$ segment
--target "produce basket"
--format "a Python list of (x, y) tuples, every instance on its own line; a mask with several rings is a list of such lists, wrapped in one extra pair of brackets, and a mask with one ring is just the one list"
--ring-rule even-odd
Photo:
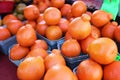
[(0, 41), (0, 50), (3, 54), (8, 55), (8, 51), (10, 46), (16, 43), (17, 43), (16, 38), (16, 36), (13, 36), (3, 41)]
[[(88, 54), (80, 53), (80, 55), (76, 57), (67, 57), (63, 55), (64, 58), (68, 67), (70, 67), (72, 69), (79, 65), (80, 62), (84, 60), (89, 58)], [(57, 42), (57, 47), (60, 51), (61, 49), (61, 47), (64, 41), (64, 37), (63, 39)], [(62, 53), (61, 52), (61, 54), (62, 54)]]
[(13, 1), (0, 1), (0, 14), (8, 13), (12, 12), (12, 11), (14, 7), (15, 2)]

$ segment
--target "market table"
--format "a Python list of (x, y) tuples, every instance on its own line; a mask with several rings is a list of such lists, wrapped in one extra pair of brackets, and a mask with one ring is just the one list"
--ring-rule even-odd
[(3, 80), (18, 80), (16, 74), (17, 66), (10, 62), (7, 55), (1, 54), (0, 52), (0, 79)]

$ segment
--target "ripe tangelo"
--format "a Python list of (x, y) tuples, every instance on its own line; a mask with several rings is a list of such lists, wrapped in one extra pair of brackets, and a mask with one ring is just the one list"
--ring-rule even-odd
[(28, 6), (24, 8), (24, 15), (27, 20), (36, 20), (38, 17), (40, 13), (38, 8), (37, 7), (37, 6), (30, 4), (32, 5), (28, 5)]
[(48, 50), (48, 46), (47, 42), (43, 41), (45, 40), (38, 39), (38, 41), (37, 39), (33, 45), (32, 45), (30, 49), (32, 50), (38, 48), (42, 48), (46, 50)]
[(33, 20), (28, 20), (24, 23), (27, 24), (33, 25), (32, 26), (35, 30), (36, 28), (36, 22)]
[(66, 64), (66, 63), (62, 55), (56, 53), (52, 53), (48, 55), (44, 60), (44, 62), (46, 70), (50, 69), (52, 67), (57, 64), (67, 65)]
[(29, 50), (29, 48), (28, 47), (24, 47), (18, 44), (15, 44), (10, 50), (10, 58), (13, 60), (19, 60), (23, 58), (28, 54)]
[(10, 34), (15, 35), (19, 29), (19, 28), (23, 26), (23, 25), (22, 21), (18, 20), (12, 20), (8, 22), (6, 26), (7, 26), (7, 29), (12, 33)]
[(120, 61), (115, 61), (110, 64), (104, 66), (103, 71), (104, 72), (103, 75), (104, 73), (103, 79), (106, 80), (120, 80), (120, 75), (119, 77), (120, 73)]
[(74, 57), (79, 56), (81, 52), (81, 48), (79, 44), (76, 39), (69, 39), (67, 40), (63, 43), (61, 47), (61, 51), (64, 56), (70, 57)]
[(4, 27), (0, 27), (0, 41), (5, 40), (11, 37), (11, 34), (8, 29)]
[(87, 11), (87, 5), (82, 1), (76, 1), (72, 4), (71, 11), (73, 16), (76, 17), (80, 16)]
[(66, 0), (51, 0), (51, 4), (53, 7), (60, 8), (64, 5), (65, 1)]
[(101, 64), (105, 64), (103, 65), (108, 64), (114, 61), (117, 55), (118, 51), (116, 43), (111, 39), (110, 38), (102, 37), (97, 39), (93, 41), (92, 42), (89, 46), (88, 45), (87, 51), (91, 59), (92, 59), (97, 62)]
[(69, 25), (68, 31), (71, 35), (73, 38), (80, 40), (84, 39), (90, 34), (92, 30), (91, 25), (89, 19), (90, 21), (90, 16), (86, 14), (84, 14), (80, 17), (78, 17), (72, 20)]
[(44, 60), (45, 58), (48, 54), (48, 53), (45, 49), (41, 48), (38, 48), (31, 50), (26, 57), (26, 58), (30, 57), (34, 57), (41, 56)]
[(44, 80), (75, 80), (75, 78), (74, 73), (70, 70), (71, 69), (64, 65), (56, 65), (52, 67), (46, 72), (46, 73), (44, 77)]
[(90, 59), (88, 59), (83, 61), (78, 65), (78, 67), (76, 73), (78, 77), (79, 80), (102, 80), (103, 72), (101, 65), (97, 63)]
[(16, 35), (17, 42), (22, 46), (28, 47), (33, 45), (34, 44), (36, 39), (37, 39), (36, 33), (32, 26), (28, 24), (26, 25), (21, 27), (18, 31)]
[(61, 14), (60, 10), (54, 7), (50, 7), (46, 9), (43, 14), (44, 19), (48, 25), (54, 25), (58, 24), (61, 18)]
[(43, 77), (45, 70), (43, 59), (39, 56), (40, 57), (31, 57), (27, 58), (22, 62), (20, 64), (17, 69), (17, 76), (19, 80), (39, 80)]

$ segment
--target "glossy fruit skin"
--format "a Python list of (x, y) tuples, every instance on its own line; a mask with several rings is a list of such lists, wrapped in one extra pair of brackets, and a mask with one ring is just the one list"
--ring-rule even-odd
[(57, 40), (61, 38), (62, 36), (62, 30), (57, 26), (51, 26), (47, 27), (45, 34), (47, 39), (52, 40)]
[(24, 47), (18, 44), (15, 44), (10, 50), (10, 58), (13, 60), (19, 60), (23, 58), (28, 54), (29, 50), (29, 48), (28, 47)]
[(110, 22), (108, 23), (104, 26), (103, 27), (101, 31), (101, 35), (104, 37), (108, 37), (109, 38), (114, 39), (114, 32), (118, 25), (118, 23), (116, 22)]
[(95, 40), (88, 46), (87, 51), (91, 59), (92, 59), (100, 64), (107, 65), (105, 64), (109, 64), (114, 61), (117, 55), (118, 51), (116, 43), (111, 39), (110, 38), (102, 37), (103, 38), (99, 38)]
[(26, 58), (30, 57), (34, 57), (41, 56), (44, 60), (47, 55), (48, 57), (48, 53), (45, 49), (41, 48), (38, 48), (31, 50), (26, 57)]
[(24, 8), (24, 15), (26, 19), (31, 20), (36, 20), (38, 17), (40, 13), (39, 14), (39, 9), (34, 5), (28, 5), (28, 6)]
[(51, 0), (51, 4), (53, 7), (60, 8), (64, 5), (65, 1), (66, 0)]
[(91, 17), (91, 23), (97, 27), (102, 27), (106, 24), (112, 19), (112, 15), (102, 10), (98, 10), (94, 11)]
[(19, 28), (23, 26), (23, 23), (19, 20), (12, 20), (8, 22), (6, 26), (7, 26), (7, 29), (12, 33), (10, 34), (15, 35), (19, 29)]
[(39, 80), (43, 77), (45, 70), (43, 59), (39, 56), (40, 57), (33, 57), (27, 58), (22, 62), (20, 64), (17, 69), (17, 75), (18, 79), (23, 80)]
[(48, 70), (52, 67), (58, 64), (65, 65), (66, 65), (66, 63), (62, 55), (56, 53), (52, 53), (48, 55), (44, 60), (45, 65), (45, 69)]
[(115, 29), (114, 34), (115, 40), (118, 42), (120, 42), (120, 26), (119, 26)]
[(78, 65), (78, 67), (76, 73), (78, 77), (79, 80), (102, 80), (103, 72), (101, 65), (97, 63), (90, 59), (88, 59), (83, 61)]
[(0, 28), (0, 35), (1, 33), (0, 37), (0, 41), (6, 40), (7, 39), (11, 37), (11, 34), (7, 28), (1, 27)]
[(30, 25), (24, 25), (26, 26), (22, 26), (18, 31), (16, 35), (17, 42), (22, 46), (27, 47), (28, 47), (32, 46), (37, 38), (36, 33), (32, 26)]
[(120, 75), (119, 77), (120, 71), (120, 67), (119, 69), (120, 65), (120, 61), (115, 61), (110, 64), (104, 66), (103, 70), (104, 74), (103, 79), (106, 80), (120, 80)]
[(56, 65), (54, 66), (47, 71), (44, 77), (44, 80), (74, 80), (74, 75), (72, 71), (70, 70), (71, 69), (66, 66), (62, 65)]
[(32, 20), (28, 20), (24, 23), (27, 24), (33, 25), (32, 26), (35, 30), (36, 28), (36, 23), (37, 25), (36, 21)]
[(71, 35), (73, 38), (80, 40), (85, 39), (91, 32), (92, 31), (90, 22), (89, 21), (90, 19), (89, 15), (85, 14), (81, 17), (78, 17), (72, 20), (69, 25), (68, 31)]
[(78, 42), (76, 41), (78, 40), (73, 39), (69, 39), (67, 40), (62, 44), (61, 49), (62, 54), (67, 57), (72, 57), (79, 56), (81, 52), (81, 48)]
[[(54, 7), (50, 7), (46, 9), (43, 14), (44, 19), (48, 25), (54, 25), (58, 24), (61, 18), (61, 14), (60, 10)], [(53, 16), (54, 16), (54, 17), (53, 18)]]
[(38, 48), (42, 48), (46, 50), (48, 50), (48, 45), (46, 41), (39, 39), (37, 39), (33, 45), (32, 45), (30, 49), (32, 50)]
[(87, 7), (85, 3), (82, 1), (76, 1), (72, 4), (71, 11), (73, 16), (76, 17), (80, 16), (87, 11)]
[(72, 39), (72, 37), (69, 32), (66, 32), (65, 35), (65, 40)]

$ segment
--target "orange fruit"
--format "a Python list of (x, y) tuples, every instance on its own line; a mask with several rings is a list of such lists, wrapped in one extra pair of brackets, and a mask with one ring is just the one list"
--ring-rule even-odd
[(101, 33), (100, 29), (92, 25), (91, 29), (92, 27), (92, 31), (90, 35), (95, 38), (97, 38), (101, 37)]
[(48, 26), (44, 20), (40, 21), (42, 22), (37, 23), (36, 28), (36, 30), (40, 35), (45, 36), (45, 33)]
[(71, 57), (79, 56), (81, 52), (81, 48), (78, 42), (76, 41), (78, 40), (73, 39), (69, 39), (67, 40), (63, 43), (61, 47), (61, 51), (64, 56)]
[(114, 39), (114, 32), (118, 25), (118, 23), (114, 21), (112, 22), (107, 23), (105, 26), (104, 25), (101, 31), (101, 35), (104, 37), (108, 37), (112, 39)]
[(62, 36), (62, 30), (57, 26), (51, 26), (47, 27), (45, 34), (47, 39), (52, 40), (57, 40), (61, 38)]
[(43, 13), (40, 13), (36, 21), (37, 23), (41, 22), (44, 18), (43, 17)]
[(66, 16), (71, 9), (71, 5), (69, 4), (64, 4), (61, 8), (61, 10), (60, 8), (61, 14), (62, 16)]
[(16, 35), (17, 42), (22, 46), (28, 47), (33, 45), (34, 44), (36, 39), (37, 39), (36, 33), (32, 26), (28, 24), (26, 25), (21, 27), (18, 31)]
[(91, 59), (92, 59), (97, 62), (101, 64), (105, 64), (103, 65), (108, 64), (114, 61), (117, 55), (118, 51), (116, 43), (111, 39), (106, 37), (102, 37), (100, 38), (99, 38), (95, 40), (88, 46), (87, 51)]
[(44, 60), (44, 62), (46, 70), (50, 70), (49, 69), (57, 64), (67, 65), (66, 64), (66, 63), (62, 55), (56, 54), (57, 53), (52, 53), (48, 55)]
[[(90, 20), (90, 16), (86, 14), (83, 14), (82, 17), (78, 17), (71, 21), (69, 25), (68, 31), (71, 35), (73, 38), (80, 40), (84, 39), (90, 34), (92, 30), (91, 25), (89, 21)], [(81, 25), (82, 25), (82, 26), (81, 27)]]
[(72, 39), (72, 38), (71, 34), (67, 31), (65, 34), (65, 40)]
[(36, 40), (34, 44), (31, 46), (31, 50), (38, 48), (42, 48), (46, 50), (48, 50), (48, 45), (46, 41), (38, 39), (39, 40)]
[(78, 65), (76, 73), (78, 77), (79, 80), (102, 80), (103, 72), (101, 65), (97, 63), (90, 59), (88, 59), (83, 61)]
[(52, 49), (51, 53), (56, 54), (60, 54), (61, 56), (61, 51), (58, 49)]
[(41, 48), (35, 48), (37, 49), (32, 49), (28, 54), (26, 57), (26, 58), (30, 57), (34, 57), (41, 56), (44, 60), (45, 58), (48, 54), (48, 53), (45, 49)]
[(43, 77), (45, 70), (43, 59), (39, 56), (40, 57), (31, 57), (27, 58), (22, 62), (20, 64), (17, 69), (17, 76), (19, 80), (39, 80)]
[(17, 20), (17, 17), (16, 16), (12, 14), (7, 14), (9, 15), (4, 16), (2, 21), (3, 23), (4, 24), (8, 24), (6, 23), (12, 20)]
[(41, 1), (40, 3), (39, 1), (37, 6), (41, 14), (42, 13), (46, 10), (45, 9), (49, 8), (48, 7), (48, 5), (44, 2)]
[(102, 27), (106, 24), (112, 19), (112, 15), (102, 10), (98, 10), (94, 11), (91, 17), (91, 23), (97, 27)]
[(6, 26), (7, 26), (7, 29), (12, 33), (10, 34), (15, 35), (19, 29), (19, 28), (23, 26), (23, 23), (19, 20), (12, 20), (8, 22)]
[(24, 47), (18, 44), (16, 44), (13, 46), (12, 47), (10, 50), (10, 58), (13, 60), (19, 60), (23, 58), (28, 54), (29, 50), (29, 48), (28, 47)]
[(65, 1), (66, 0), (51, 0), (51, 4), (53, 7), (60, 8), (64, 5)]
[(85, 3), (82, 1), (76, 1), (74, 2), (73, 3), (71, 9), (72, 14), (75, 18), (76, 17), (80, 16), (87, 11), (87, 7)]
[(120, 42), (120, 26), (119, 26), (115, 29), (114, 34), (115, 40), (118, 42)]
[(103, 79), (106, 80), (120, 80), (120, 75), (119, 77), (120, 71), (120, 61), (115, 61), (110, 64), (104, 66), (103, 71), (104, 72), (103, 75), (104, 73)]
[(44, 77), (44, 80), (76, 80), (74, 79), (74, 75), (73, 72), (70, 70), (71, 69), (66, 66), (62, 65), (56, 65), (52, 67), (46, 72), (46, 73)]
[[(58, 24), (61, 18), (61, 14), (60, 10), (54, 7), (50, 7), (46, 9), (43, 14), (44, 19), (48, 25), (54, 25)], [(53, 18), (53, 16), (54, 16), (54, 17)]]
[(4, 27), (0, 27), (0, 41), (5, 40), (11, 37), (11, 34), (8, 29)]
[(27, 20), (25, 24), (28, 24), (32, 25), (33, 28), (36, 29), (36, 21), (32, 20)]
[(37, 7), (37, 6), (30, 4), (32, 5), (28, 5), (28, 6), (24, 8), (24, 17), (28, 20), (36, 20), (38, 17), (40, 13), (38, 8)]

